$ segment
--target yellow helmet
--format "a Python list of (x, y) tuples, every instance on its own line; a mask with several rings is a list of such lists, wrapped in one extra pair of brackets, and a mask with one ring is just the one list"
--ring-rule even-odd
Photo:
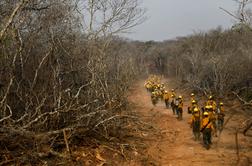
[(192, 92), (191, 95), (192, 97), (196, 95), (194, 93), (193, 94)]
[(196, 106), (193, 111), (196, 112), (200, 111), (199, 110)]
[(203, 114), (204, 116), (208, 116), (209, 114), (209, 113), (205, 111)]
[(223, 106), (224, 105), (223, 102), (220, 102), (220, 106)]
[(178, 99), (182, 99), (182, 96), (178, 96)]
[(167, 89), (166, 91), (165, 89), (164, 93), (168, 93)]
[(211, 94), (209, 97), (209, 100), (212, 100), (213, 98), (213, 96)]
[(210, 109), (209, 105), (207, 105), (206, 104), (205, 109)]
[(192, 104), (198, 103), (196, 101), (196, 100), (192, 100)]

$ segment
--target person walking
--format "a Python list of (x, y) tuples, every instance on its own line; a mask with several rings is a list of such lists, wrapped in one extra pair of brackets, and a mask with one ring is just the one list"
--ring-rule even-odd
[(179, 96), (177, 102), (178, 102), (177, 107), (177, 108), (176, 111), (177, 109), (178, 120), (182, 120), (183, 112), (183, 103), (182, 96)]
[(163, 99), (165, 102), (166, 109), (167, 108), (169, 108), (169, 96), (168, 91), (165, 90), (163, 95)]
[(200, 137), (200, 133), (201, 121), (200, 121), (201, 119), (200, 112), (199, 108), (195, 107), (193, 111), (192, 117), (191, 120), (191, 127), (193, 132), (194, 138), (195, 141), (199, 141)]
[(203, 134), (203, 142), (206, 149), (209, 149), (211, 144), (212, 144), (212, 132), (214, 129), (214, 128), (210, 119), (209, 118), (209, 114), (206, 110), (203, 114), (203, 117), (201, 125), (201, 131)]

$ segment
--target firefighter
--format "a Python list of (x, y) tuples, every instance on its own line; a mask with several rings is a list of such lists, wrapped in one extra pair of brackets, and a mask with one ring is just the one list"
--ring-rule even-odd
[(198, 101), (194, 100), (192, 102), (191, 111), (192, 115), (194, 112), (193, 110), (196, 108), (198, 108), (199, 109), (199, 113), (200, 113), (200, 109), (197, 102)]
[(144, 85), (147, 91), (150, 92), (151, 88), (151, 82), (149, 81), (144, 84)]
[(212, 134), (211, 136), (213, 129), (214, 131), (214, 128), (210, 119), (209, 118), (209, 114), (206, 110), (203, 114), (203, 117), (201, 125), (201, 131), (203, 134), (203, 139), (204, 147), (205, 145), (206, 149), (209, 149), (210, 148), (210, 144), (212, 144)]
[(191, 120), (191, 126), (194, 136), (195, 141), (199, 141), (200, 137), (200, 133), (201, 121), (199, 120), (201, 120), (200, 116), (201, 118), (200, 113), (200, 109), (196, 107), (193, 109), (193, 112)]
[(169, 96), (168, 91), (165, 90), (163, 95), (163, 99), (165, 102), (166, 108), (169, 108)]
[(153, 106), (156, 106), (158, 99), (157, 95), (157, 91), (155, 91), (151, 93), (151, 99)]
[(172, 94), (171, 97), (171, 105), (170, 103), (174, 116), (176, 113), (176, 105), (175, 104), (176, 100), (176, 96)]
[(224, 105), (221, 101), (219, 104), (219, 108), (217, 110), (217, 127), (219, 131), (222, 131), (223, 129), (224, 120), (225, 114)]
[(208, 105), (204, 105), (206, 106), (202, 107), (202, 111), (201, 114), (203, 117), (204, 112), (209, 112), (210, 106)]
[(191, 106), (188, 107), (188, 114), (192, 114), (195, 107), (199, 107), (197, 105), (197, 101), (196, 100), (192, 100), (191, 102)]
[(195, 101), (195, 94), (193, 93), (191, 93), (191, 103), (194, 99)]
[(157, 99), (159, 99), (163, 100), (163, 94), (161, 90), (160, 89), (161, 85), (159, 84), (158, 83), (158, 88), (156, 90), (157, 95)]
[(213, 109), (212, 105), (209, 105), (205, 108), (207, 108), (207, 111), (209, 115), (208, 115), (210, 120), (213, 119), (214, 115)]
[(212, 106), (213, 111), (216, 112), (216, 103), (212, 95), (211, 96), (210, 95), (206, 104), (207, 105)]
[(173, 89), (171, 89), (171, 95), (177, 96), (176, 95), (175, 90)]
[(160, 89), (165, 89), (165, 87), (164, 83), (161, 83), (160, 85)]
[(158, 85), (154, 82), (153, 84), (152, 91), (156, 91), (154, 90), (158, 89)]
[(176, 107), (175, 109), (176, 105), (175, 107), (176, 98), (176, 95), (174, 89), (171, 89), (171, 103), (170, 103), (174, 116), (176, 112)]
[(177, 105), (176, 111), (177, 109), (178, 120), (182, 120), (183, 110), (183, 103), (182, 96), (179, 96), (177, 102), (179, 102), (175, 104)]
[(208, 113), (209, 115), (208, 116), (210, 120), (212, 123), (213, 129), (214, 127), (213, 134), (213, 135), (217, 137), (216, 126), (216, 112), (214, 110), (212, 105), (209, 105), (208, 108)]
[(191, 93), (191, 106), (188, 107), (188, 114), (194, 113), (193, 112), (193, 106), (195, 103), (196, 102), (194, 93)]
[(163, 95), (165, 92), (165, 87), (164, 83), (162, 83), (160, 89), (160, 90), (162, 93)]

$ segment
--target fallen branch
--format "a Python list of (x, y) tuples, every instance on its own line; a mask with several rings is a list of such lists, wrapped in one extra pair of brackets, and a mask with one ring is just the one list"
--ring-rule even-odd
[(104, 123), (112, 120), (118, 118), (126, 118), (124, 117), (129, 118), (135, 119), (139, 118), (135, 116), (121, 115), (115, 115), (113, 116), (108, 118), (102, 121), (97, 124), (96, 124), (94, 128), (96, 128), (100, 125)]
[(62, 113), (66, 113), (71, 111), (75, 111), (81, 109), (82, 109), (90, 105), (91, 103), (96, 102), (96, 101), (97, 100), (93, 101), (84, 105), (83, 105), (79, 107), (77, 108), (79, 109), (70, 109), (70, 108), (66, 110), (56, 110), (52, 112), (46, 112), (40, 115), (36, 118), (28, 123), (24, 126), (22, 127), (25, 129), (29, 128), (31, 125), (37, 122), (41, 119), (47, 116), (56, 115), (54, 114)]
[(252, 106), (252, 100), (248, 102), (243, 99), (243, 98), (238, 95), (239, 94), (233, 91), (232, 92), (239, 100), (240, 101), (243, 103), (243, 106)]
[(10, 135), (12, 135), (10, 134), (17, 135), (28, 137), (33, 138), (35, 137), (35, 133), (34, 132), (25, 130), (21, 128), (5, 127), (4, 126), (0, 128), (0, 133), (5, 133)]
[(42, 114), (33, 120), (29, 122), (29, 123), (22, 127), (25, 129), (29, 128), (30, 126), (38, 121), (44, 117), (48, 115), (53, 115), (59, 113), (58, 111), (53, 111), (55, 112), (47, 112)]
[(68, 152), (70, 157), (71, 157), (71, 151), (69, 147), (68, 139), (66, 134), (66, 130), (64, 128), (63, 131), (64, 139), (66, 146), (66, 148)]

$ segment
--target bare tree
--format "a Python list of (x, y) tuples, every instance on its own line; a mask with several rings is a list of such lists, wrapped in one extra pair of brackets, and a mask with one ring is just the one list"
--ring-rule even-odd
[(251, 13), (250, 6), (249, 6), (252, 2), (251, 0), (236, 0), (234, 1), (238, 4), (238, 8), (236, 13), (233, 13), (221, 7), (219, 8), (222, 10), (233, 18), (238, 21), (238, 24), (236, 25), (244, 25), (251, 26), (251, 15), (252, 17)]
[[(0, 82), (1, 86), (0, 101), (0, 143), (8, 146), (1, 146), (1, 153), (8, 153), (12, 151), (11, 146), (16, 146), (16, 151), (25, 150), (30, 150), (34, 152), (32, 158), (39, 158), (40, 154), (37, 150), (48, 144), (52, 146), (63, 137), (67, 150), (71, 155), (71, 144), (78, 137), (91, 133), (96, 136), (108, 138), (111, 133), (126, 125), (128, 120), (135, 117), (127, 116), (128, 112), (124, 111), (127, 104), (125, 93), (136, 73), (137, 63), (133, 53), (126, 53), (126, 47), (132, 47), (129, 43), (116, 36), (127, 31), (132, 27), (137, 25), (144, 20), (144, 11), (140, 8), (137, 0), (103, 1), (93, 0), (83, 1), (59, 0), (48, 1), (40, 0), (30, 1), (26, 0), (9, 2), (4, 0), (0, 3), (0, 17), (4, 20), (1, 24), (0, 38), (1, 42), (0, 49), (1, 53), (0, 62)], [(18, 161), (24, 160), (29, 163), (29, 156), (25, 153), (15, 153)], [(46, 154), (60, 155), (52, 147)], [(22, 141), (29, 142), (25, 148), (21, 147)], [(0, 157), (1, 162), (6, 159)], [(12, 160), (3, 162), (16, 162)]]

